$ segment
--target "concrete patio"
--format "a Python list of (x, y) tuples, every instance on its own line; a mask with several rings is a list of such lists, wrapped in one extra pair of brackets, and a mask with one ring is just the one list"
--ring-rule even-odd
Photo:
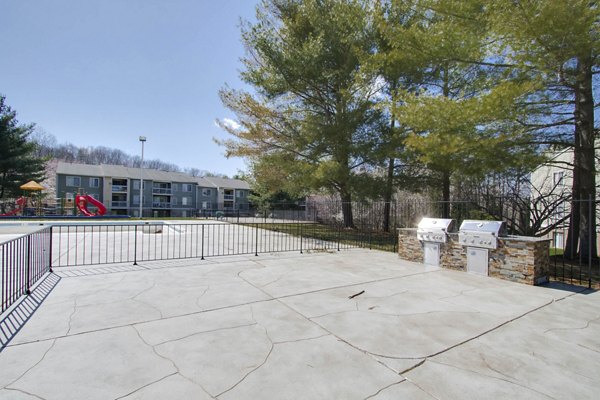
[(2, 321), (2, 340), (6, 346), (0, 354), (0, 399), (380, 399), (480, 399), (485, 398), (596, 399), (600, 390), (600, 293), (562, 286), (533, 287), (453, 271), (441, 270), (399, 260), (395, 254), (364, 250), (349, 250), (340, 252), (303, 254), (289, 253), (190, 260), (56, 269), (31, 296)]

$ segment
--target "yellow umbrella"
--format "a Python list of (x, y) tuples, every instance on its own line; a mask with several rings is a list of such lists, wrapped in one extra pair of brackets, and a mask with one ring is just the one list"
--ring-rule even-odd
[[(20, 189), (33, 192), (38, 192), (43, 190), (46, 189), (46, 188), (33, 180), (30, 181), (20, 186)], [(40, 213), (40, 209), (39, 208), (40, 204), (38, 202), (38, 214)], [(26, 202), (24, 206), (24, 209), (27, 205), (27, 200), (25, 200)]]
[(20, 189), (24, 190), (33, 191), (40, 191), (45, 189), (46, 188), (33, 180), (30, 181), (20, 186)]

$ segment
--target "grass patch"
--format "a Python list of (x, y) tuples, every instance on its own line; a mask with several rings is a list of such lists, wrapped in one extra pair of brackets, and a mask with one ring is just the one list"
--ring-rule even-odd
[[(362, 231), (358, 230), (313, 223), (260, 223), (259, 228), (288, 234), (293, 236), (321, 240), (333, 243), (339, 243), (340, 248), (347, 248), (354, 247), (375, 249), (385, 251), (395, 252), (397, 236), (391, 233)], [(239, 224), (249, 226), (256, 226), (256, 224)]]

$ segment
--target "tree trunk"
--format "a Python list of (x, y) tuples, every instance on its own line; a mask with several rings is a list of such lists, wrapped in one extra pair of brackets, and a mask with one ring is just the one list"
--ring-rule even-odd
[(353, 216), (352, 207), (352, 197), (349, 191), (343, 189), (340, 193), (342, 204), (343, 223), (345, 228), (354, 228)]
[(592, 82), (592, 61), (590, 56), (578, 59), (577, 70), (578, 70), (575, 88), (575, 107), (574, 111), (575, 127), (574, 133), (575, 137), (572, 200), (570, 222), (565, 252), (565, 256), (573, 258), (578, 254), (584, 260), (597, 257), (596, 233), (595, 224), (596, 219), (595, 202), (596, 197), (595, 178), (595, 156), (594, 117), (594, 104)]
[(442, 218), (450, 218), (450, 174), (447, 170), (442, 173)]
[(384, 213), (383, 228), (384, 232), (390, 232), (390, 227), (391, 203), (393, 191), (393, 180), (394, 174), (395, 160), (392, 156), (389, 160), (388, 167), (386, 182), (386, 186), (384, 194)]

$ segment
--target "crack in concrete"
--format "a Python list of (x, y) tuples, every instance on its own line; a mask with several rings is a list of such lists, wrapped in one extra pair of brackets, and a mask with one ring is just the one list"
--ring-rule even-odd
[(338, 315), (342, 314), (359, 312), (360, 313), (369, 313), (390, 316), (396, 317), (398, 318), (437, 313), (450, 313), (473, 314), (481, 314), (481, 311), (467, 311), (445, 310), (433, 310), (417, 313), (398, 314), (382, 312), (370, 310), (362, 310), (359, 309), (355, 310), (348, 310), (329, 313), (324, 314), (316, 316), (307, 317), (309, 320), (318, 319), (330, 316)]
[(178, 372), (174, 372), (170, 374), (169, 374), (154, 381), (148, 383), (126, 394), (122, 396), (117, 397), (113, 400), (117, 400), (122, 399), (131, 395), (145, 388), (154, 384), (162, 381), (170, 377), (178, 374)]
[[(230, 305), (186, 313), (160, 318), (151, 319), (143, 321), (136, 321), (129, 323), (96, 329), (74, 333), (69, 336), (76, 336), (96, 332), (108, 331), (109, 330), (118, 329), (135, 325), (147, 324), (155, 322), (190, 316), (205, 313), (235, 308), (249, 305), (274, 301), (274, 297), (269, 299), (257, 300), (248, 302), (246, 303)], [(34, 343), (38, 343), (66, 337), (65, 334), (51, 338), (49, 338), (17, 343), (7, 346), (8, 347), (14, 347)], [(86, 307), (85, 305), (80, 307)]]
[[(467, 292), (473, 291), (480, 290), (479, 288), (471, 288), (469, 289), (464, 289), (462, 290), (457, 294), (452, 295), (438, 298), (437, 300), (439, 301), (443, 301), (446, 299), (448, 299), (458, 297), (462, 295)], [(454, 303), (449, 303), (452, 304)]]
[(162, 312), (159, 308), (152, 304), (141, 300), (137, 299), (137, 297), (153, 289), (157, 286), (156, 280), (154, 278), (153, 281), (153, 285), (148, 288), (146, 288), (130, 298), (128, 299), (130, 300), (147, 306), (153, 309), (159, 313), (160, 319), (161, 319), (165, 318)]
[(495, 372), (509, 380), (511, 379), (513, 380), (517, 379), (515, 377), (507, 374), (491, 366), (483, 353), (478, 353), (478, 354), (485, 365), (488, 369)]
[(600, 351), (596, 349), (594, 349), (588, 346), (578, 343), (577, 344), (577, 345), (588, 350), (598, 353), (600, 353)]
[(263, 325), (257, 324), (264, 329), (266, 337), (270, 341), (271, 345), (269, 350), (264, 359), (261, 363), (249, 371), (239, 380), (229, 388), (219, 393), (215, 397), (217, 398), (226, 393), (232, 390), (240, 384), (250, 375), (259, 369), (266, 364), (272, 353), (275, 346), (275, 344), (269, 335), (267, 330)]
[(4, 389), (6, 390), (19, 392), (32, 397), (42, 400), (46, 400), (45, 398), (41, 396), (21, 389), (11, 388), (5, 387)]
[(388, 295), (378, 296), (374, 296), (367, 294), (364, 296), (363, 296), (361, 300), (365, 301), (371, 299), (382, 299), (394, 297), (396, 296), (410, 292), (411, 291), (407, 289), (399, 292), (396, 292)]
[(316, 340), (317, 339), (329, 336), (333, 336), (329, 333), (327, 333), (320, 335), (306, 338), (302, 338), (298, 339), (290, 340), (283, 341), (273, 342), (274, 345), (286, 344), (293, 343), (298, 343), (304, 341)]
[(75, 296), (74, 301), (73, 309), (69, 317), (68, 324), (68, 329), (64, 336), (68, 336), (72, 328), (72, 320), (74, 316), (77, 311), (77, 296), (76, 298)]
[[(437, 400), (441, 400), (441, 399), (431, 393), (417, 383), (411, 380), (407, 377), (406, 380), (407, 381), (414, 385), (420, 390), (429, 396), (433, 399)], [(423, 364), (425, 361), (427, 360), (423, 360)], [(420, 365), (422, 365), (421, 363)]]
[(563, 331), (576, 330), (583, 330), (589, 328), (590, 324), (596, 321), (600, 321), (600, 315), (599, 317), (589, 320), (586, 323), (583, 327), (579, 327), (559, 328), (554, 328), (548, 329), (543, 332), (545, 334), (552, 331), (560, 331), (565, 330)]
[(198, 331), (178, 338), (172, 339), (157, 343), (153, 346), (157, 346), (178, 341), (182, 340), (198, 335), (217, 332), (222, 331), (231, 330), (240, 328), (253, 326), (257, 325), (256, 321), (255, 323), (246, 324), (227, 327), (218, 328), (210, 330), (202, 331)]
[(445, 366), (463, 371), (469, 372), (478, 375), (492, 379), (498, 380), (512, 384), (539, 394), (550, 399), (555, 400), (559, 400), (553, 397), (548, 394), (532, 388), (518, 382), (516, 382), (510, 379), (506, 379), (482, 373), (483, 372), (472, 370), (467, 368), (463, 368), (450, 364), (444, 363), (439, 361), (427, 359), (426, 361), (436, 364)]
[(174, 368), (176, 372), (170, 375), (178, 374), (191, 383), (196, 385), (204, 391), (208, 396), (213, 397), (200, 383), (185, 375), (181, 371), (179, 367), (176, 362), (172, 359), (160, 353), (156, 348), (160, 344), (154, 345), (147, 342), (143, 337), (137, 328), (133, 325), (130, 326), (136, 333), (139, 338), (146, 346), (150, 347), (152, 351), (156, 356), (165, 360), (171, 363), (172, 367)]
[(409, 372), (423, 365), (427, 359), (428, 358), (422, 358), (421, 361), (414, 365), (410, 367), (405, 370), (399, 372), (400, 375), (404, 375), (404, 374)]
[(399, 384), (405, 381), (406, 380), (404, 377), (403, 379), (397, 382), (395, 382), (384, 387), (380, 389), (375, 393), (364, 398), (364, 400), (372, 399), (373, 398), (380, 394), (382, 392), (389, 388)]
[(260, 286), (264, 288), (281, 280), (292, 272), (294, 271), (289, 271), (287, 272), (282, 274), (276, 279), (269, 282)]
[(196, 305), (200, 308), (202, 308), (201, 304), (200, 306), (200, 301), (203, 296), (210, 290), (210, 285), (207, 285), (206, 287), (200, 295), (196, 299)]
[[(42, 362), (50, 351), (52, 350), (55, 345), (57, 341), (57, 339), (53, 339), (53, 342), (38, 361), (33, 365), (24, 371), (22, 374), (12, 381), (4, 386), (3, 389), (12, 389), (8, 387), (21, 380), (25, 375), (26, 375), (30, 372)], [(18, 390), (20, 389), (12, 388), (14, 390)]]
[(232, 390), (243, 382), (249, 376), (265, 365), (273, 352), (273, 351), (277, 345), (295, 343), (306, 341), (314, 340), (331, 335), (329, 333), (313, 337), (284, 341), (274, 342), (270, 336), (269, 337), (268, 330), (263, 326), (259, 324), (257, 325), (262, 327), (265, 331), (266, 338), (271, 342), (271, 346), (267, 354), (262, 362), (256, 366), (254, 366), (252, 370), (248, 372), (238, 381), (234, 385), (227, 389), (216, 395), (217, 398), (226, 393)]

